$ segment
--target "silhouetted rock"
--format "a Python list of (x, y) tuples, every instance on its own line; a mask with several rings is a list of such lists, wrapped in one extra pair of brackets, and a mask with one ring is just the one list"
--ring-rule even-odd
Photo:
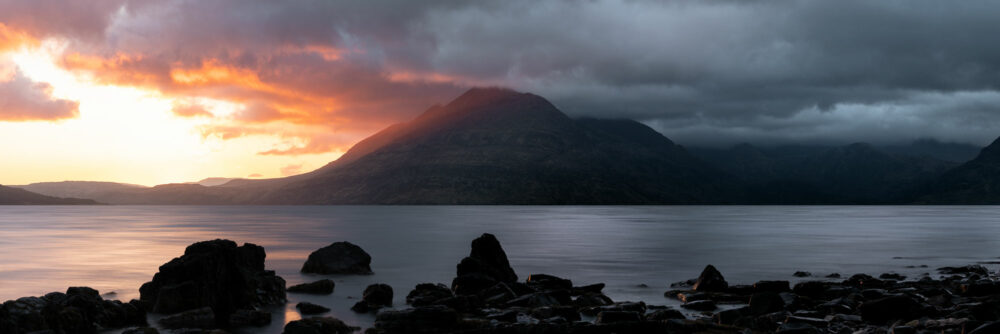
[(0, 334), (15, 333), (46, 332), (60, 334), (80, 333), (84, 334), (97, 333), (98, 329), (118, 328), (146, 325), (146, 316), (137, 299), (127, 303), (103, 300), (97, 290), (86, 287), (70, 287), (66, 293), (53, 292), (41, 297), (25, 297), (7, 301), (0, 306)]
[(919, 318), (921, 315), (922, 306), (911, 297), (900, 295), (895, 295), (863, 303), (859, 308), (863, 320), (871, 323), (882, 324), (895, 320), (909, 320)]
[(211, 307), (203, 307), (201, 308), (195, 309), (174, 314), (164, 317), (159, 320), (159, 324), (164, 327), (169, 329), (192, 328), (199, 328), (206, 329), (216, 327), (216, 322), (215, 313)]
[(730, 287), (720, 272), (712, 265), (707, 265), (698, 278), (696, 282), (692, 287), (692, 290), (699, 291), (723, 291)]
[(301, 314), (306, 315), (311, 315), (323, 313), (330, 311), (330, 309), (324, 306), (319, 305), (307, 302), (301, 302), (296, 305), (296, 309), (298, 309)]
[(342, 321), (332, 317), (313, 317), (289, 322), (284, 328), (283, 333), (286, 334), (346, 334), (353, 333), (361, 328), (355, 327), (349, 326)]
[(613, 311), (601, 311), (597, 316), (595, 322), (597, 324), (608, 324), (622, 322), (637, 322), (642, 321), (642, 316), (637, 312)]
[(355, 311), (355, 312), (364, 313), (375, 311), (381, 308), (390, 306), (392, 305), (393, 293), (391, 286), (384, 284), (371, 284), (364, 290), (362, 300), (355, 304), (351, 309)]
[(324, 279), (313, 282), (300, 284), (289, 287), (287, 289), (288, 292), (302, 293), (313, 294), (331, 294), (334, 292), (335, 284), (336, 283), (329, 279)]
[(374, 328), (380, 333), (389, 334), (427, 334), (446, 333), (453, 330), (458, 326), (460, 317), (456, 311), (445, 306), (436, 305), (432, 306), (425, 306), (402, 310), (388, 310), (380, 312), (377, 314)]
[(415, 306), (423, 306), (430, 305), (454, 296), (452, 290), (443, 284), (423, 283), (417, 285), (406, 297), (406, 303)]
[(750, 315), (762, 315), (770, 313), (777, 312), (784, 310), (785, 304), (784, 300), (780, 297), (778, 293), (767, 291), (765, 292), (759, 292), (752, 295), (749, 302), (749, 306), (748, 310)]
[(262, 247), (248, 243), (238, 247), (235, 242), (227, 240), (213, 240), (195, 243), (187, 247), (183, 256), (174, 259), (160, 267), (160, 271), (154, 275), (153, 280), (144, 284), (140, 289), (141, 300), (148, 309), (156, 313), (169, 314), (208, 307), (213, 311), (216, 324), (222, 326), (227, 325), (231, 315), (239, 309), (252, 309), (258, 306), (282, 304), (286, 301), (284, 280), (272, 271), (266, 271), (264, 265), (266, 254)]
[(348, 274), (369, 275), (373, 273), (370, 267), (371, 259), (370, 255), (358, 246), (348, 242), (337, 242), (311, 253), (301, 269), (302, 273), (331, 274)]
[[(573, 284), (571, 280), (544, 274), (532, 274), (527, 278), (526, 284), (534, 288), (544, 290), (568, 290), (573, 289)], [(596, 291), (600, 293), (600, 290)]]
[(458, 294), (475, 294), (484, 289), (494, 286), (497, 282), (510, 283), (516, 283), (518, 277), (510, 265), (505, 252), (494, 235), (486, 233), (472, 241), (471, 254), (462, 260), (457, 267), (457, 276), (452, 285), (453, 290)]

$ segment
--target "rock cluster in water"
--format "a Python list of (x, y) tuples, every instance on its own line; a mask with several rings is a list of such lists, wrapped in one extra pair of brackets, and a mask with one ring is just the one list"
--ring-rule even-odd
[[(638, 302), (615, 302), (603, 293), (604, 284), (577, 286), (570, 279), (544, 274), (532, 274), (520, 282), (496, 237), (487, 233), (474, 240), (470, 254), (458, 264), (452, 286), (436, 283), (420, 283), (406, 295), (407, 308), (392, 309), (392, 287), (375, 283), (364, 290), (363, 297), (352, 310), (377, 314), (374, 326), (366, 334), (425, 333), (528, 333), (549, 334), (572, 333), (894, 333), (1000, 333), (1000, 279), (980, 265), (940, 268), (941, 280), (925, 276), (914, 281), (893, 272), (874, 277), (860, 273), (841, 281), (839, 274), (791, 285), (789, 281), (760, 281), (750, 285), (730, 285), (719, 270), (709, 264), (696, 279), (676, 283), (663, 296), (680, 301), (682, 310)], [(127, 303), (103, 300), (96, 290), (80, 287), (39, 297), (26, 297), (6, 302), (0, 306), (0, 334), (37, 333), (95, 333), (114, 328), (128, 328), (122, 334), (154, 334), (160, 331), (146, 326), (146, 311), (165, 314), (157, 323), (172, 333), (227, 333), (219, 329), (270, 324), (270, 314), (256, 307), (285, 303), (285, 281), (264, 268), (264, 249), (252, 244), (237, 245), (229, 240), (211, 240), (190, 245), (182, 256), (163, 265), (153, 279), (141, 287), (141, 299)], [(361, 330), (332, 317), (308, 317), (285, 324), (285, 334), (347, 334)], [(289, 288), (296, 293), (332, 294), (334, 283), (326, 279)], [(333, 263), (364, 262), (357, 274), (370, 274), (368, 255), (352, 251), (337, 255), (354, 259), (323, 259)], [(330, 311), (326, 306), (303, 302), (295, 306), (304, 316)]]

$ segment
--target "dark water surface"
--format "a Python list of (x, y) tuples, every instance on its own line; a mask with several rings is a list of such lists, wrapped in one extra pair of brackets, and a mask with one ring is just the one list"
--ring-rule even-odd
[(486, 231), (497, 235), (521, 279), (532, 273), (546, 273), (573, 279), (575, 284), (607, 283), (606, 293), (615, 300), (642, 300), (652, 304), (677, 304), (661, 296), (670, 283), (695, 277), (706, 264), (714, 264), (731, 283), (750, 283), (763, 279), (796, 280), (790, 275), (799, 269), (816, 275), (897, 272), (913, 277), (941, 266), (997, 261), (1000, 254), (1000, 207), (916, 206), (676, 206), (606, 207), (551, 206), (330, 206), (326, 207), (164, 206), (0, 206), (0, 300), (64, 290), (69, 286), (91, 286), (115, 299), (138, 298), (138, 286), (151, 279), (158, 266), (183, 253), (185, 246), (197, 241), (218, 238), (255, 243), (266, 248), (268, 268), (276, 270), (291, 285), (322, 278), (297, 272), (310, 252), (336, 241), (351, 241), (371, 253), (374, 276), (330, 276), (338, 283), (333, 296), (289, 295), (289, 305), (275, 309), (275, 324), (256, 333), (280, 333), (282, 323), (300, 318), (293, 304), (306, 300), (333, 308), (331, 314), (353, 325), (370, 326), (373, 318), (348, 311), (369, 283), (387, 283), (394, 287), (397, 307), (417, 282), (451, 283), (457, 263), (468, 254), (471, 240)]

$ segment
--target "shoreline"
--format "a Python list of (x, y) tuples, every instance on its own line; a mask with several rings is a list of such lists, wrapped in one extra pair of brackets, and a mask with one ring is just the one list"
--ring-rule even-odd
[[(535, 273), (520, 281), (514, 274), (499, 243), (476, 247), (479, 239), (496, 239), (488, 234), (474, 240), (472, 253), (459, 264), (457, 276), (450, 286), (438, 283), (421, 284), (416, 287), (395, 287), (407, 292), (406, 305), (380, 310), (392, 304), (392, 286), (386, 286), (389, 301), (371, 302), (368, 289), (356, 306), (375, 315), (375, 324), (366, 333), (607, 333), (615, 332), (656, 333), (730, 332), (835, 333), (918, 333), (926, 331), (950, 333), (989, 333), (1000, 325), (1000, 286), (997, 274), (980, 265), (937, 268), (939, 276), (906, 277), (896, 274), (811, 277), (797, 284), (772, 280), (746, 285), (730, 285), (719, 271), (709, 264), (697, 279), (674, 283), (661, 301), (613, 301), (603, 293), (604, 283), (576, 287), (570, 279)], [(221, 333), (218, 327), (254, 332), (253, 328), (270, 322), (270, 313), (261, 311), (267, 305), (286, 307), (284, 280), (275, 276), (282, 285), (262, 303), (254, 302), (233, 308), (239, 318), (230, 314), (222, 327), (210, 315), (213, 310), (176, 308), (166, 312), (151, 305), (147, 296), (129, 302), (105, 301), (97, 291), (89, 288), (71, 288), (65, 293), (51, 293), (41, 297), (25, 297), (5, 302), (0, 309), (0, 333), (20, 333), (25, 328), (51, 330), (55, 333), (87, 332), (66, 330), (67, 317), (81, 310), (94, 329), (124, 328), (126, 333)], [(302, 318), (287, 324), (284, 333), (296, 333), (294, 326), (330, 329), (316, 333), (348, 333), (360, 329), (330, 317), (312, 317), (301, 308)], [(164, 327), (163, 318), (174, 318), (175, 324)], [(261, 271), (252, 275), (274, 276), (273, 272)], [(197, 243), (171, 264), (184, 259)], [(181, 282), (191, 281), (191, 277), (180, 277)], [(153, 327), (146, 321), (157, 318)], [(665, 306), (671, 303), (680, 303), (679, 307)], [(263, 270), (263, 254), (258, 269)]]

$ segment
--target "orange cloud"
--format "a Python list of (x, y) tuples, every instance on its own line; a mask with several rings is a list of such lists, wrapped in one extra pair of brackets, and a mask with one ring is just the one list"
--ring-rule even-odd
[(0, 121), (17, 121), (58, 120), (78, 117), (79, 112), (79, 102), (61, 99), (55, 99), (51, 97), (51, 85), (41, 82), (35, 82), (15, 71), (12, 77), (8, 81), (0, 82)]
[(208, 111), (205, 107), (196, 103), (182, 103), (178, 102), (173, 104), (171, 111), (176, 115), (182, 117), (211, 117), (214, 115)]
[(0, 51), (16, 49), (23, 46), (36, 45), (39, 41), (24, 31), (15, 29), (8, 26), (1, 22), (0, 23)]

